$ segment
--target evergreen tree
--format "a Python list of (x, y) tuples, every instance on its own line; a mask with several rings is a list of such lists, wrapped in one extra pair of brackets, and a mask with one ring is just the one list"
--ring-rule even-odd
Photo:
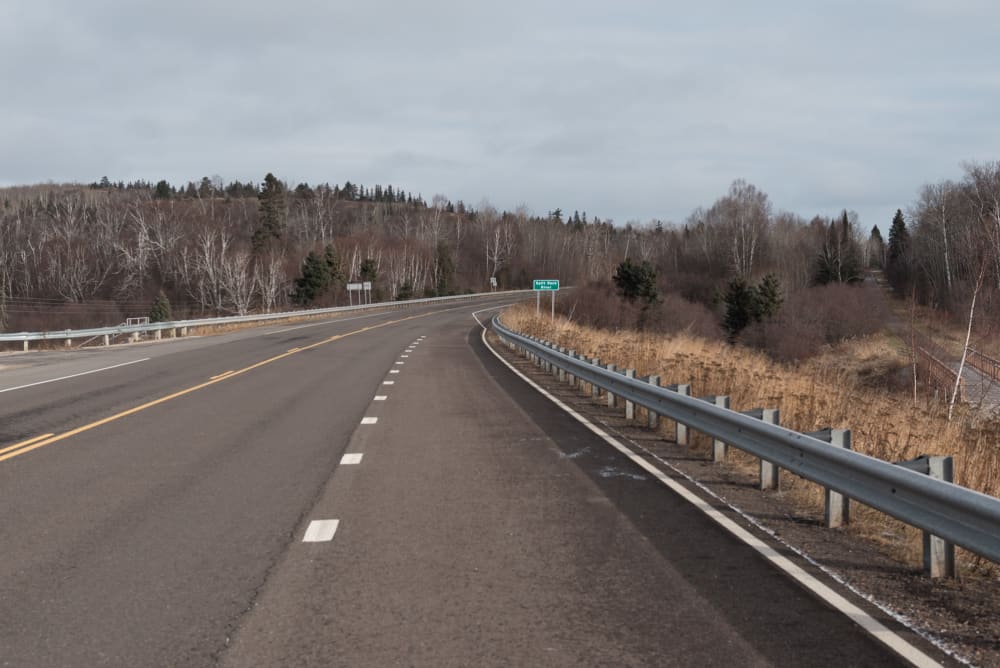
[(844, 211), (839, 223), (831, 222), (828, 228), (823, 246), (817, 259), (813, 277), (813, 282), (818, 285), (824, 285), (831, 282), (844, 283), (856, 283), (862, 280), (862, 272), (860, 252), (851, 232), (851, 226), (848, 214)]
[(754, 287), (749, 285), (743, 276), (737, 276), (728, 283), (723, 299), (726, 307), (723, 323), (723, 327), (728, 332), (730, 343), (735, 342), (737, 335), (755, 319), (760, 311), (758, 300), (757, 291)]
[(885, 243), (878, 226), (874, 225), (871, 231), (868, 244), (869, 256), (869, 266), (884, 267), (885, 257)]
[(169, 183), (165, 180), (160, 180), (156, 185), (154, 189), (153, 196), (154, 199), (168, 199), (173, 195), (173, 191)]
[(253, 234), (252, 241), (254, 250), (259, 252), (274, 240), (280, 241), (284, 234), (286, 214), (286, 208), (285, 185), (272, 174), (268, 173), (258, 195), (259, 204), (258, 227)]
[(897, 209), (890, 228), (888, 246), (886, 254), (886, 277), (893, 289), (899, 294), (905, 293), (909, 283), (909, 269), (908, 264), (909, 256), (910, 238), (901, 209)]
[(152, 306), (149, 315), (149, 319), (151, 323), (168, 322), (172, 319), (170, 302), (162, 289), (160, 290), (157, 297)]
[(769, 273), (762, 280), (756, 288), (755, 294), (756, 302), (753, 314), (754, 319), (758, 321), (763, 320), (769, 320), (778, 314), (783, 301), (779, 279), (773, 274)]
[(372, 258), (365, 258), (360, 265), (360, 276), (363, 281), (369, 281), (374, 283), (377, 277), (377, 266), (376, 261)]
[(635, 302), (637, 298), (643, 300), (647, 306), (653, 303), (658, 298), (656, 283), (656, 272), (648, 262), (644, 261), (640, 264), (635, 264), (627, 259), (618, 265), (613, 280), (621, 295), (626, 301)]
[(328, 244), (324, 250), (324, 261), (326, 265), (329, 279), (329, 286), (332, 287), (343, 280), (343, 275), (340, 258), (332, 244)]
[(330, 269), (325, 259), (315, 252), (311, 250), (303, 262), (301, 276), (294, 280), (294, 289), (291, 295), (292, 301), (298, 305), (305, 306), (310, 304), (325, 293), (331, 285)]

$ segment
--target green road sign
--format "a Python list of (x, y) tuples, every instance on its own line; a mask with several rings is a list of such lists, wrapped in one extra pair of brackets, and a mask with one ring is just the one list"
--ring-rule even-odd
[(533, 290), (540, 291), (555, 291), (559, 290), (559, 279), (535, 279), (533, 282)]

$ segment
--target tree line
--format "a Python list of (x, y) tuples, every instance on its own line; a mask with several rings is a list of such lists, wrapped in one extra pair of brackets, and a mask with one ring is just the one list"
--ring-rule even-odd
[[(882, 269), (897, 292), (942, 309), (960, 309), (981, 273), (988, 293), (1000, 288), (1000, 162), (966, 166), (963, 180), (923, 186), (911, 207), (901, 207), (893, 219), (864, 226), (847, 205), (837, 216), (807, 218), (774, 208), (766, 192), (740, 179), (710, 205), (696, 208), (683, 222), (615, 223), (557, 208), (539, 216), (524, 208), (501, 212), (486, 200), (473, 207), (437, 194), (429, 202), (394, 185), (288, 184), (270, 173), (259, 183), (224, 182), (217, 176), (175, 187), (165, 181), (116, 183), (105, 177), (90, 185), (40, 185), (0, 190), (0, 323), (11, 329), (78, 324), (50, 320), (70, 313), (92, 325), (147, 312), (162, 292), (176, 318), (347, 303), (346, 282), (372, 280), (378, 299), (396, 299), (488, 290), (493, 276), (503, 288), (529, 287), (532, 278), (560, 278), (565, 285), (612, 284), (616, 270), (625, 260), (652, 270), (658, 299), (671, 294), (713, 312), (720, 332), (732, 335), (778, 308), (834, 294), (821, 286), (858, 286), (869, 269)], [(751, 303), (751, 289), (767, 290), (766, 315)], [(743, 301), (747, 308), (727, 315), (728, 303)]]

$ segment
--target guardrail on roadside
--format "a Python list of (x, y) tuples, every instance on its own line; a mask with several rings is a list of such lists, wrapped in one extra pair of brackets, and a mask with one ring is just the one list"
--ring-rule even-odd
[(726, 446), (735, 447), (761, 459), (761, 488), (777, 483), (777, 468), (782, 468), (826, 488), (826, 525), (835, 527), (848, 520), (848, 499), (853, 499), (924, 531), (924, 568), (931, 576), (954, 575), (954, 544), (1000, 564), (1000, 499), (933, 477), (935, 470), (951, 467), (929, 466), (926, 475), (908, 463), (897, 465), (850, 450), (850, 431), (831, 429), (805, 434), (777, 426), (777, 411), (754, 410), (742, 413), (728, 409), (728, 397), (693, 398), (688, 385), (660, 387), (658, 377), (634, 378), (634, 370), (617, 370), (613, 365), (601, 366), (598, 359), (588, 360), (575, 353), (506, 328), (496, 316), (492, 326), (503, 341), (569, 383), (587, 382), (594, 397), (602, 389), (607, 393), (609, 407), (623, 400), (627, 416), (636, 404), (649, 410), (651, 425), (654, 417), (664, 416), (678, 423), (678, 442), (687, 443), (687, 429), (694, 429), (714, 438), (713, 457), (724, 456)]
[(498, 295), (530, 293), (529, 289), (504, 291), (376, 303), (372, 304), (273, 313), (184, 320), (133, 325), (129, 324), (98, 328), (36, 332), (0, 333), (0, 342), (23, 342), (23, 350), (28, 351), (30, 341), (65, 340), (68, 348), (74, 339), (94, 339), (102, 337), (106, 346), (112, 337), (127, 335), (134, 341), (143, 333), (152, 333), (157, 340), (165, 330), (173, 336), (186, 336), (189, 330), (194, 328), (319, 316), (352, 311), (382, 309), (400, 309), (425, 304), (459, 301)]

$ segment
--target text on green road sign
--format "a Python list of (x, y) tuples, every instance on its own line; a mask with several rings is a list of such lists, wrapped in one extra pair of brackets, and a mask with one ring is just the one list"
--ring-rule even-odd
[(535, 279), (533, 282), (533, 290), (559, 290), (559, 279)]

